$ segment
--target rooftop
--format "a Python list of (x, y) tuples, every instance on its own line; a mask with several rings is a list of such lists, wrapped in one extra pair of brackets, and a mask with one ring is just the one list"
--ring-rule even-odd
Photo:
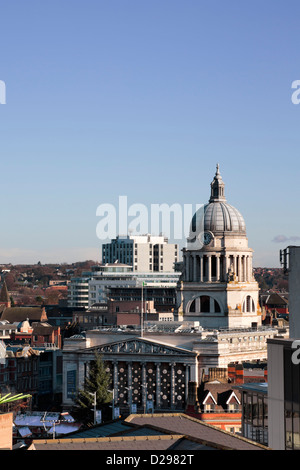
[(142, 451), (150, 450), (154, 451), (167, 450), (268, 450), (266, 447), (233, 434), (218, 429), (199, 420), (183, 414), (150, 414), (148, 415), (131, 415), (123, 422), (113, 422), (109, 424), (95, 427), (94, 430), (82, 431), (66, 438), (60, 439), (34, 440), (28, 450), (108, 450), (115, 451), (119, 450)]
[(248, 391), (266, 394), (267, 396), (268, 390), (268, 383), (264, 382), (265, 383), (247, 383), (239, 385), (233, 385), (232, 388), (241, 391)]

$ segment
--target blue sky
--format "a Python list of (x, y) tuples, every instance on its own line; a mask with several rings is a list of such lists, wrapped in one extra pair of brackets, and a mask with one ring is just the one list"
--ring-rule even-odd
[(218, 162), (225, 183), (228, 202), (239, 209), (246, 221), (249, 244), (254, 250), (254, 266), (279, 266), (279, 250), (290, 244), (299, 244), (300, 105), (292, 104), (292, 82), (300, 79), (299, 54), (299, 1), (285, 1), (195, 0), (126, 0), (26, 0), (1, 0), (0, 79), (6, 84), (6, 105), (0, 105), (0, 162), (2, 202), (1, 206), (0, 263), (69, 262), (91, 259), (99, 260), (101, 241), (96, 237), (97, 207), (104, 203), (118, 204), (119, 195), (127, 195), (129, 204), (140, 203), (149, 207), (154, 203), (202, 204), (208, 202), (210, 186)]

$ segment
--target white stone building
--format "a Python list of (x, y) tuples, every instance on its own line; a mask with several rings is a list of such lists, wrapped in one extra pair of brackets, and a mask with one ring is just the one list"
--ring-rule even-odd
[(89, 364), (96, 352), (101, 353), (110, 373), (114, 390), (115, 406), (126, 412), (132, 410), (132, 405), (136, 405), (137, 412), (149, 411), (148, 406), (154, 411), (184, 410), (187, 403), (189, 382), (195, 382), (198, 386), (204, 373), (208, 376), (210, 368), (226, 368), (230, 362), (255, 361), (265, 361), (267, 356), (267, 340), (277, 335), (279, 331), (274, 328), (229, 330), (220, 332), (203, 330), (197, 326), (197, 322), (154, 322), (150, 322), (142, 335), (140, 330), (113, 328), (100, 328), (86, 331), (85, 335), (65, 339), (63, 353), (63, 404), (65, 408), (72, 407), (75, 394), (83, 385), (89, 369)]
[(257, 327), (261, 325), (261, 310), (259, 304), (259, 287), (253, 276), (252, 269), (252, 258), (253, 250), (249, 248), (244, 219), (238, 210), (226, 202), (224, 190), (225, 186), (217, 165), (217, 171), (211, 185), (211, 196), (208, 203), (202, 207), (195, 213), (191, 223), (190, 234), (183, 252), (183, 273), (180, 287), (178, 293), (178, 319), (195, 320), (200, 321), (201, 326), (216, 328)]

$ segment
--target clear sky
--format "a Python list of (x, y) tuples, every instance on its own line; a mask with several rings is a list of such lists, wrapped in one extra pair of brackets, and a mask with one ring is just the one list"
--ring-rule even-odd
[(0, 263), (69, 262), (91, 259), (99, 260), (101, 242), (96, 236), (97, 208), (102, 203), (118, 204), (118, 197), (126, 194), (129, 204), (140, 203), (149, 206), (155, 203), (203, 204), (207, 202), (217, 162), (225, 183), (228, 202), (239, 209), (246, 221), (249, 244), (254, 250), (254, 266), (279, 266), (279, 250), (291, 244), (300, 244), (299, 204), (300, 194), (300, 106), (292, 103), (292, 82), (300, 79), (300, 0), (253, 0), (249, 2), (238, 0), (10, 0), (0, 0), (0, 78), (6, 85), (6, 104), (0, 104), (0, 158), (1, 202)]

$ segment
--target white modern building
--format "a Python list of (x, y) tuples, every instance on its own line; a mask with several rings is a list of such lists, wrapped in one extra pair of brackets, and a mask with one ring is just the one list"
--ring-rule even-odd
[(107, 264), (93, 266), (91, 271), (82, 273), (82, 277), (72, 278), (68, 286), (68, 307), (76, 307), (89, 308), (94, 304), (107, 302), (111, 288), (134, 288), (143, 286), (148, 287), (176, 289), (180, 276), (181, 272), (133, 272), (131, 266), (120, 263)]
[(89, 280), (91, 279), (92, 273), (86, 272), (87, 273), (82, 273), (82, 277), (75, 277), (71, 279), (68, 285), (68, 307), (75, 308), (79, 307), (84, 309), (88, 307), (89, 293)]
[(144, 286), (146, 288), (154, 287), (157, 288), (171, 288), (176, 289), (180, 275), (180, 272), (133, 272), (129, 266), (117, 263), (98, 266), (89, 282), (89, 307), (96, 303), (102, 303), (107, 301), (109, 294), (111, 288), (132, 288)]
[(117, 262), (132, 266), (133, 271), (138, 272), (174, 272), (174, 263), (177, 263), (179, 258), (178, 253), (178, 245), (168, 243), (168, 238), (161, 236), (155, 236), (147, 234), (145, 235), (135, 235), (119, 236), (108, 243), (102, 245), (102, 260), (103, 264), (111, 264)]
[(253, 250), (248, 245), (245, 222), (239, 211), (234, 207), (228, 204), (225, 197), (225, 186), (217, 165), (217, 171), (211, 185), (211, 195), (208, 203), (199, 209), (193, 216), (186, 248), (183, 249), (183, 273), (181, 285), (178, 294), (178, 319), (193, 320), (200, 321), (201, 326), (214, 328), (259, 327), (261, 323), (261, 310), (259, 304), (259, 287), (253, 276), (252, 269), (252, 260)]

